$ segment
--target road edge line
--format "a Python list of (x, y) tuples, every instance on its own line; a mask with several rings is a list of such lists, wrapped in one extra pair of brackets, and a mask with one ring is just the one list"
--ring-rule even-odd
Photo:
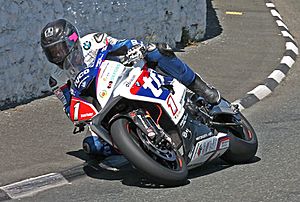
[(274, 19), (285, 41), (285, 46), (286, 46), (284, 54), (280, 62), (272, 73), (266, 78), (264, 82), (256, 87), (252, 90), (246, 93), (246, 95), (242, 98), (234, 101), (233, 103), (239, 106), (240, 110), (243, 110), (252, 106), (266, 97), (269, 96), (282, 81), (285, 77), (296, 61), (298, 54), (299, 56), (299, 51), (297, 43), (293, 36), (290, 32), (287, 26), (284, 22), (280, 14), (276, 8), (274, 3), (268, 0), (265, 4), (268, 9), (269, 7), (270, 12)]

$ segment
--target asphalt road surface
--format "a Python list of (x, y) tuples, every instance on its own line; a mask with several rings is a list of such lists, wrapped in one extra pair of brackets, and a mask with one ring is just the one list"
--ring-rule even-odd
[[(21, 199), (21, 201), (300, 201), (300, 165), (299, 161), (300, 151), (300, 118), (299, 87), (300, 63), (299, 60), (290, 71), (287, 77), (272, 95), (243, 112), (257, 131), (259, 142), (259, 148), (256, 160), (250, 164), (230, 166), (220, 161), (192, 170), (189, 176), (190, 183), (181, 187), (172, 188), (152, 187), (148, 184), (143, 183), (142, 178), (135, 170), (128, 166), (116, 173), (102, 170), (95, 167), (86, 167), (82, 170), (87, 174), (74, 180), (68, 185), (55, 188)], [(209, 19), (211, 23), (207, 40), (197, 45), (186, 48), (184, 53), (178, 54), (208, 81), (220, 89), (222, 95), (232, 101), (242, 97), (247, 92), (253, 89), (269, 75), (279, 62), (285, 49), (284, 42), (272, 17), (263, 0), (242, 1), (226, 0), (214, 0)], [(0, 186), (16, 181), (51, 172), (55, 172), (84, 163), (86, 159), (81, 150), (81, 144), (84, 134), (75, 136), (71, 134), (72, 125), (65, 116), (58, 101), (53, 97), (49, 97), (15, 108), (0, 112), (1, 141), (0, 146)], [(296, 0), (283, 1), (275, 0), (276, 7), (298, 42), (300, 38), (300, 23), (297, 15), (300, 11), (300, 3)], [(242, 12), (242, 15), (228, 15), (226, 11)]]

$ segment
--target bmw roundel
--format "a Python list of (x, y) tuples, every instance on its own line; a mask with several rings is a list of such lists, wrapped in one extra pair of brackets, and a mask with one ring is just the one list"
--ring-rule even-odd
[(83, 43), (83, 47), (85, 50), (89, 50), (91, 47), (91, 42), (89, 41), (87, 41)]

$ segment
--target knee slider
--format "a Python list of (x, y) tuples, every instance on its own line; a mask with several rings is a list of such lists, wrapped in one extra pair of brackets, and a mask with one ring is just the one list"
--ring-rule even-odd
[(154, 51), (156, 49), (158, 50), (160, 54), (165, 55), (163, 56), (174, 57), (175, 55), (175, 54), (172, 48), (166, 43), (155, 43), (157, 44), (150, 43), (147, 47), (147, 51), (150, 52)]
[(176, 56), (172, 48), (166, 43), (157, 43), (157, 45), (156, 45), (159, 52), (163, 55), (170, 57), (176, 57)]

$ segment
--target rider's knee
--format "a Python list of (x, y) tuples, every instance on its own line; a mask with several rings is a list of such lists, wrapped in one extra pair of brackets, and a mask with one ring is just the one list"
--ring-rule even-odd
[(152, 43), (147, 46), (147, 51), (150, 52), (157, 50), (158, 50), (159, 53), (164, 56), (171, 57), (176, 57), (176, 56), (172, 48), (166, 43), (158, 43), (154, 44)]

